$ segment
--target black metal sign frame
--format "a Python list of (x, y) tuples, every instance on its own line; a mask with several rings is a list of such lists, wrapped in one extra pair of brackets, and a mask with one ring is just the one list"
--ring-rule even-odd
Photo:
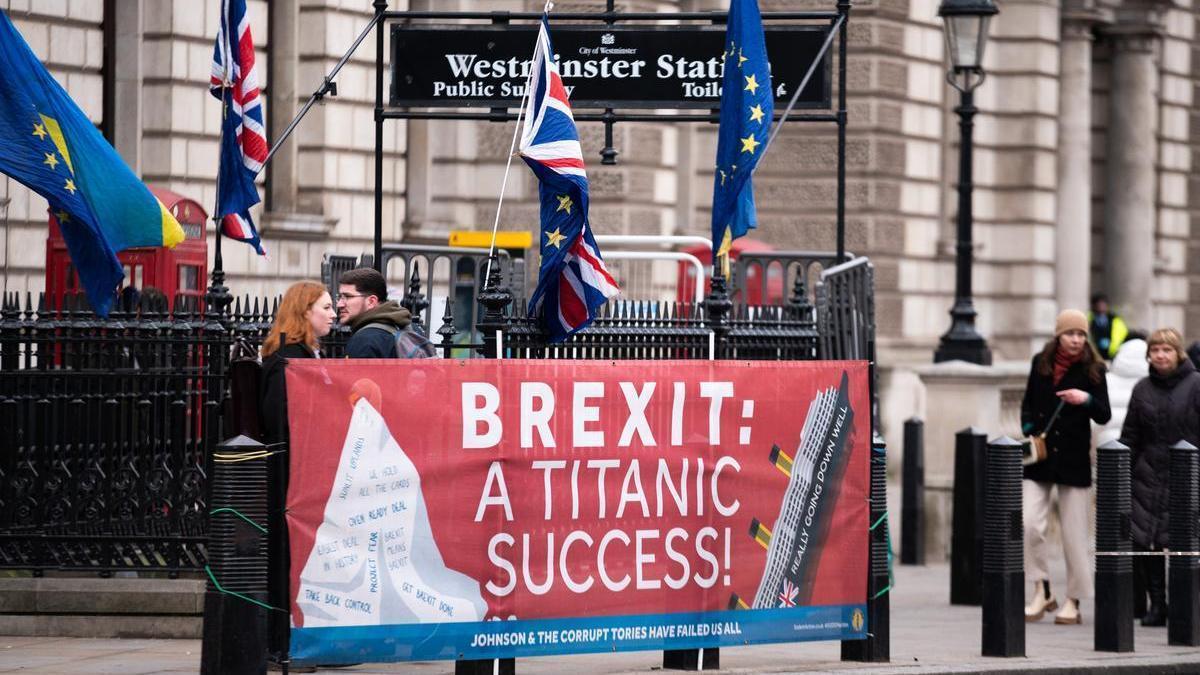
[[(390, 119), (431, 119), (509, 121), (517, 119), (518, 113), (505, 105), (479, 110), (388, 107), (385, 98), (385, 40), (390, 24), (421, 21), (446, 22), (488, 22), (502, 28), (516, 21), (534, 23), (542, 17), (538, 12), (474, 12), (388, 11), (388, 0), (372, 0), (375, 13), (371, 24), (351, 49), (355, 49), (370, 30), (375, 30), (376, 84), (374, 173), (375, 261), (382, 261), (383, 201), (383, 124)], [(836, 0), (836, 11), (762, 12), (763, 24), (769, 27), (776, 21), (805, 21), (819, 26), (822, 21), (832, 30), (836, 28), (837, 51), (835, 76), (825, 78), (829, 84), (836, 77), (836, 98), (828, 112), (813, 112), (789, 115), (788, 121), (833, 123), (837, 130), (836, 230), (838, 260), (845, 260), (845, 204), (847, 103), (846, 99), (848, 26), (851, 4), (849, 0)], [(719, 122), (719, 111), (714, 108), (704, 112), (657, 110), (629, 112), (606, 106), (601, 112), (577, 111), (574, 116), (578, 122), (602, 122), (605, 126), (605, 147), (601, 152), (602, 164), (616, 164), (617, 151), (613, 147), (613, 124), (623, 121), (654, 122)], [(614, 0), (607, 0), (605, 12), (555, 12), (552, 17), (558, 24), (574, 22), (592, 22), (615, 29), (620, 22), (635, 22), (639, 25), (658, 25), (664, 22), (704, 22), (722, 27), (728, 18), (724, 12), (616, 12)], [(313, 99), (333, 89), (330, 77)], [(777, 121), (782, 113), (777, 109), (775, 114)]]
[[(573, 108), (708, 109), (719, 107), (723, 67), (724, 27), (711, 25), (637, 26), (554, 24), (554, 45)], [(529, 47), (536, 40), (537, 24), (504, 25), (391, 24), (389, 105), (393, 107), (518, 107), (528, 75)], [(767, 25), (765, 32), (777, 108), (783, 110), (811, 63), (818, 58), (831, 26), (812, 24)], [(796, 108), (826, 110), (832, 107), (832, 56), (827, 52), (800, 96)]]

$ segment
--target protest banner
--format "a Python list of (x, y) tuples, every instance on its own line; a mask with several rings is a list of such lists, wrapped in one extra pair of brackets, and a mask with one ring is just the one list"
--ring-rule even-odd
[(434, 659), (481, 659), (595, 651), (679, 649), (786, 641), (864, 638), (868, 539), (868, 468), (871, 432), (866, 362), (305, 360), (290, 363), (287, 376), (291, 432), (288, 519), (291, 557), (291, 659), (297, 664)]

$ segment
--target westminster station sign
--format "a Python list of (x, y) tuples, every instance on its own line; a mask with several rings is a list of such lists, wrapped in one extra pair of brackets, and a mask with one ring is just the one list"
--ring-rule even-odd
[[(555, 25), (553, 36), (561, 73), (574, 108), (717, 108), (720, 100), (725, 32), (724, 26), (623, 27)], [(534, 25), (483, 26), (479, 25), (392, 25), (392, 75), (390, 105), (394, 107), (518, 107), (522, 95), (538, 26)], [(828, 35), (828, 26), (778, 25), (764, 29), (776, 100), (787, 104)], [(797, 102), (797, 108), (824, 109), (831, 107), (831, 60), (827, 54)]]

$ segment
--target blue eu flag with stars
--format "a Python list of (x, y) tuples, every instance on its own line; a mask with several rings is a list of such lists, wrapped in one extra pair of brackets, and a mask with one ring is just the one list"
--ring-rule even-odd
[(173, 247), (184, 239), (182, 227), (132, 171), (41, 63), (4, 12), (0, 16), (0, 171), (43, 197), (58, 221), (73, 264), (95, 313), (106, 316), (125, 272), (115, 253), (133, 247)]
[(733, 239), (743, 236), (757, 225), (751, 175), (768, 141), (773, 112), (773, 93), (761, 17), (756, 0), (731, 0), (723, 57), (724, 66), (712, 210), (712, 232), (714, 265), (724, 256), (726, 276), (728, 256)]

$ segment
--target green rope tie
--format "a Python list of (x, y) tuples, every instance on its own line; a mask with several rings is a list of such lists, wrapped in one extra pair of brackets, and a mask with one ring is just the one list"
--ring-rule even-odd
[[(893, 568), (894, 554), (890, 534), (890, 528), (885, 525), (885, 535), (887, 538), (887, 551), (888, 573), (889, 584), (873, 596), (873, 600), (878, 598), (887, 593), (893, 588), (895, 582)], [(872, 531), (876, 530), (878, 526), (888, 520), (888, 512), (885, 511), (875, 523), (870, 526), (869, 530)]]
[(246, 595), (230, 590), (223, 588), (213, 573), (209, 565), (206, 564), (204, 568), (210, 580), (218, 592), (236, 597), (243, 600), (271, 611), (275, 611), (288, 613), (286, 610), (274, 607)]
[(885, 511), (881, 516), (875, 523), (870, 526), (869, 530), (874, 531), (878, 527), (880, 523), (884, 522), (887, 518), (887, 512)]
[(210, 512), (210, 515), (216, 515), (223, 512), (228, 512), (233, 514), (256, 528), (264, 534), (267, 534), (268, 530), (239, 511), (230, 507), (221, 507)]

